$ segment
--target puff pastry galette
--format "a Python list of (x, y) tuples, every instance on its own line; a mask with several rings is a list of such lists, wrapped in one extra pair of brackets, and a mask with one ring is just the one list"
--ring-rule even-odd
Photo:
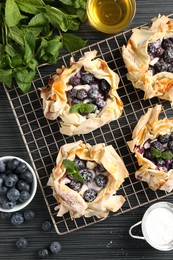
[(159, 120), (159, 115), (162, 109), (160, 105), (157, 105), (153, 108), (149, 108), (147, 113), (141, 117), (133, 132), (132, 141), (128, 142), (129, 147), (131, 151), (135, 153), (138, 163), (141, 168), (136, 171), (135, 175), (137, 179), (147, 182), (150, 188), (154, 190), (158, 189), (163, 190), (169, 192), (173, 190), (173, 119), (164, 118)]
[(89, 217), (94, 216), (101, 218), (106, 217), (110, 211), (115, 212), (122, 206), (126, 199), (121, 195), (117, 195), (116, 193), (120, 186), (128, 175), (125, 165), (112, 146), (105, 146), (105, 144), (97, 144), (93, 146), (89, 144), (85, 144), (81, 141), (63, 145), (60, 150), (56, 160), (56, 164), (49, 178), (48, 185), (52, 187), (54, 196), (59, 204), (54, 209), (58, 211), (57, 216), (63, 216), (66, 212), (70, 213), (71, 218), (77, 218), (81, 216)]
[(53, 120), (58, 117), (62, 118), (60, 132), (67, 135), (86, 134), (120, 117), (123, 109), (123, 104), (118, 95), (117, 90), (119, 82), (119, 76), (109, 68), (106, 62), (98, 58), (95, 59), (97, 51), (92, 51), (90, 52), (86, 52), (83, 57), (76, 62), (71, 57), (71, 64), (70, 68), (63, 67), (57, 70), (57, 74), (49, 81), (49, 86), (41, 88), (41, 96), (43, 100), (43, 104), (44, 114), (46, 118)]
[(133, 86), (142, 90), (145, 92), (144, 99), (149, 99), (156, 96), (162, 99), (169, 100), (173, 105), (173, 19), (164, 16), (153, 19), (152, 24), (150, 28), (142, 28), (138, 29), (136, 28), (132, 30), (133, 33), (128, 41), (127, 46), (123, 46), (122, 51), (122, 55), (126, 66), (128, 71), (127, 78), (132, 82)]

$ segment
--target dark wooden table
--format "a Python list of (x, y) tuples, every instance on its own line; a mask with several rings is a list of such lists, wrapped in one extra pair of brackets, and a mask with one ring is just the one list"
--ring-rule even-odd
[[(32, 259), (37, 259), (37, 253), (39, 249), (47, 247), (52, 241), (56, 240), (60, 242), (62, 246), (62, 250), (58, 257), (54, 256), (47, 257), (50, 259), (73, 259), (77, 260), (92, 259), (104, 260), (109, 259), (130, 259), (134, 260), (141, 259), (156, 260), (163, 259), (165, 260), (172, 259), (172, 251), (164, 252), (158, 251), (149, 246), (144, 240), (135, 240), (130, 237), (128, 232), (131, 225), (141, 220), (142, 216), (149, 205), (141, 207), (120, 215), (110, 217), (103, 221), (80, 230), (61, 236), (56, 233), (53, 229), (46, 233), (41, 230), (41, 224), (45, 219), (49, 219), (49, 214), (44, 200), (39, 186), (36, 195), (33, 201), (27, 208), (34, 209), (36, 213), (35, 219), (18, 227), (12, 226), (8, 220), (0, 220), (0, 259), (23, 259), (27, 260)], [(0, 87), (0, 156), (11, 155), (19, 156), (24, 159), (28, 160), (28, 155), (12, 112), (3, 87)], [(160, 14), (169, 15), (173, 10), (173, 4), (172, 0), (163, 1), (159, 0), (137, 0), (137, 8), (135, 17), (129, 28), (148, 22), (152, 18)], [(88, 46), (110, 36), (96, 31), (86, 22), (76, 34), (88, 40)], [(15, 244), (16, 239), (22, 236), (28, 238), (28, 247), (22, 250), (16, 249)], [(165, 200), (173, 203), (172, 196), (168, 196)]]

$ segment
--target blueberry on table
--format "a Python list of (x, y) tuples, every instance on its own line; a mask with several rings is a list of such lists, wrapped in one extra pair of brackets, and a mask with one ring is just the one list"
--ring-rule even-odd
[(59, 242), (55, 241), (53, 241), (50, 245), (49, 250), (50, 248), (50, 252), (54, 254), (58, 254), (61, 250), (61, 246)]
[(75, 191), (79, 191), (81, 189), (82, 185), (82, 183), (73, 179), (72, 179), (70, 183), (68, 185), (71, 189)]
[(86, 202), (91, 202), (95, 200), (97, 196), (97, 192), (93, 189), (88, 189), (84, 192), (83, 197)]
[(166, 134), (164, 135), (159, 135), (158, 137), (158, 141), (162, 143), (163, 144), (169, 142), (170, 138), (170, 135)]
[(38, 252), (39, 259), (40, 258), (46, 258), (49, 254), (48, 250), (46, 249), (40, 249)]
[(29, 192), (27, 191), (21, 191), (19, 199), (20, 203), (21, 201), (22, 203), (27, 201), (30, 197), (31, 196)]
[(12, 214), (11, 212), (0, 212), (0, 219), (5, 220), (6, 219), (10, 219)]
[(15, 173), (18, 174), (19, 174), (25, 171), (27, 168), (26, 164), (22, 162), (21, 161), (17, 167), (16, 166)]
[(94, 75), (90, 73), (88, 74), (86, 74), (82, 75), (81, 81), (82, 79), (82, 84), (89, 84), (89, 85), (93, 83), (94, 81)]
[(10, 201), (14, 201), (13, 202), (18, 200), (20, 196), (20, 194), (19, 190), (18, 190), (15, 188), (10, 188), (7, 192), (6, 197), (7, 195), (7, 197)]
[(35, 212), (33, 210), (29, 209), (27, 210), (25, 210), (23, 214), (24, 215), (24, 219), (28, 221), (32, 220), (35, 216)]
[(6, 199), (4, 199), (4, 201), (2, 203), (2, 208), (6, 209), (10, 209), (14, 208), (15, 205), (16, 207), (16, 201), (10, 201)]
[(6, 168), (6, 166), (4, 162), (2, 161), (0, 161), (0, 173), (1, 173), (5, 172)]
[(84, 89), (79, 89), (77, 92), (77, 96), (76, 94), (77, 99), (82, 100), (86, 99), (88, 96), (87, 91)]
[(42, 228), (43, 231), (50, 231), (52, 229), (52, 225), (51, 221), (47, 220), (45, 220), (42, 224), (41, 228)]
[(86, 169), (82, 169), (79, 171), (81, 176), (82, 176), (84, 180), (89, 181), (91, 181), (93, 177), (93, 171), (90, 170), (90, 169), (84, 168)]
[(98, 98), (99, 93), (98, 89), (94, 88), (90, 88), (88, 92), (88, 94), (89, 98), (94, 99)]
[(97, 186), (102, 188), (105, 187), (108, 181), (108, 177), (102, 174), (99, 174), (95, 176), (94, 180)]
[(27, 239), (26, 239), (22, 237), (20, 238), (16, 241), (16, 244), (17, 248), (23, 248), (27, 247), (28, 243)]
[(28, 184), (32, 183), (33, 179), (33, 176), (31, 172), (27, 170), (25, 171), (19, 175), (20, 179), (24, 180), (27, 184)]
[(24, 218), (22, 214), (20, 213), (14, 213), (13, 215), (12, 213), (11, 220), (11, 224), (14, 225), (20, 225), (24, 223)]
[(76, 158), (75, 157), (74, 162), (76, 165), (78, 169), (79, 170), (85, 168), (86, 166), (84, 161), (78, 158)]
[(16, 168), (19, 164), (19, 160), (18, 160), (14, 158), (15, 159), (10, 159), (12, 160), (8, 161), (7, 165), (7, 169), (8, 169), (12, 171), (16, 169)]

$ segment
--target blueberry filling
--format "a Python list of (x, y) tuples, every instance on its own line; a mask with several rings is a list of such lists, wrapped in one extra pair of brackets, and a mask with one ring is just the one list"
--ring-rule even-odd
[(149, 71), (150, 69), (153, 73), (153, 75), (154, 75), (161, 72), (173, 72), (173, 37), (168, 37), (170, 38), (164, 38), (161, 42), (160, 40), (148, 44), (148, 50), (147, 50), (150, 57), (151, 63), (149, 67)]
[[(81, 103), (88, 104), (92, 104), (94, 105), (91, 113), (98, 113), (102, 110), (106, 103), (106, 101), (109, 95), (110, 85), (105, 79), (99, 79), (97, 78), (92, 74), (84, 70), (83, 66), (80, 71), (75, 75), (71, 77), (68, 83), (68, 85), (72, 85), (72, 88), (66, 92), (68, 103), (70, 107), (76, 104), (83, 104)], [(79, 109), (78, 113), (79, 113), (86, 116), (90, 113), (87, 112), (83, 114)]]
[(83, 194), (83, 197), (86, 202), (91, 202), (95, 200), (97, 196), (97, 192), (106, 186), (106, 185), (108, 181), (108, 174), (106, 170), (103, 166), (102, 164), (96, 164), (95, 162), (94, 168), (90, 166), (86, 162), (78, 157), (76, 157), (73, 162), (78, 170), (80, 175), (85, 181), (85, 182), (79, 181), (81, 180), (76, 180), (74, 175), (72, 174), (68, 174), (66, 170), (66, 176), (69, 180), (67, 184), (66, 185), (75, 191), (80, 192), (83, 186), (84, 185), (85, 185), (85, 189), (88, 188)]
[(143, 154), (143, 157), (146, 158), (151, 161), (157, 166), (158, 170), (161, 170), (166, 172), (173, 168), (173, 132), (170, 134), (160, 135), (156, 138), (153, 140), (148, 139), (144, 144), (143, 147), (137, 147), (137, 151), (142, 154)]

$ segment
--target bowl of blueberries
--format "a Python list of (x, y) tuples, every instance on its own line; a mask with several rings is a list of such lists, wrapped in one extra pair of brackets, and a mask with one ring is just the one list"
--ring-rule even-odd
[(5, 212), (13, 212), (18, 211), (22, 209), (28, 205), (32, 200), (33, 199), (36, 192), (37, 186), (37, 179), (34, 171), (30, 165), (25, 161), (22, 159), (18, 157), (10, 156), (3, 156), (5, 157), (0, 157), (0, 211)]

